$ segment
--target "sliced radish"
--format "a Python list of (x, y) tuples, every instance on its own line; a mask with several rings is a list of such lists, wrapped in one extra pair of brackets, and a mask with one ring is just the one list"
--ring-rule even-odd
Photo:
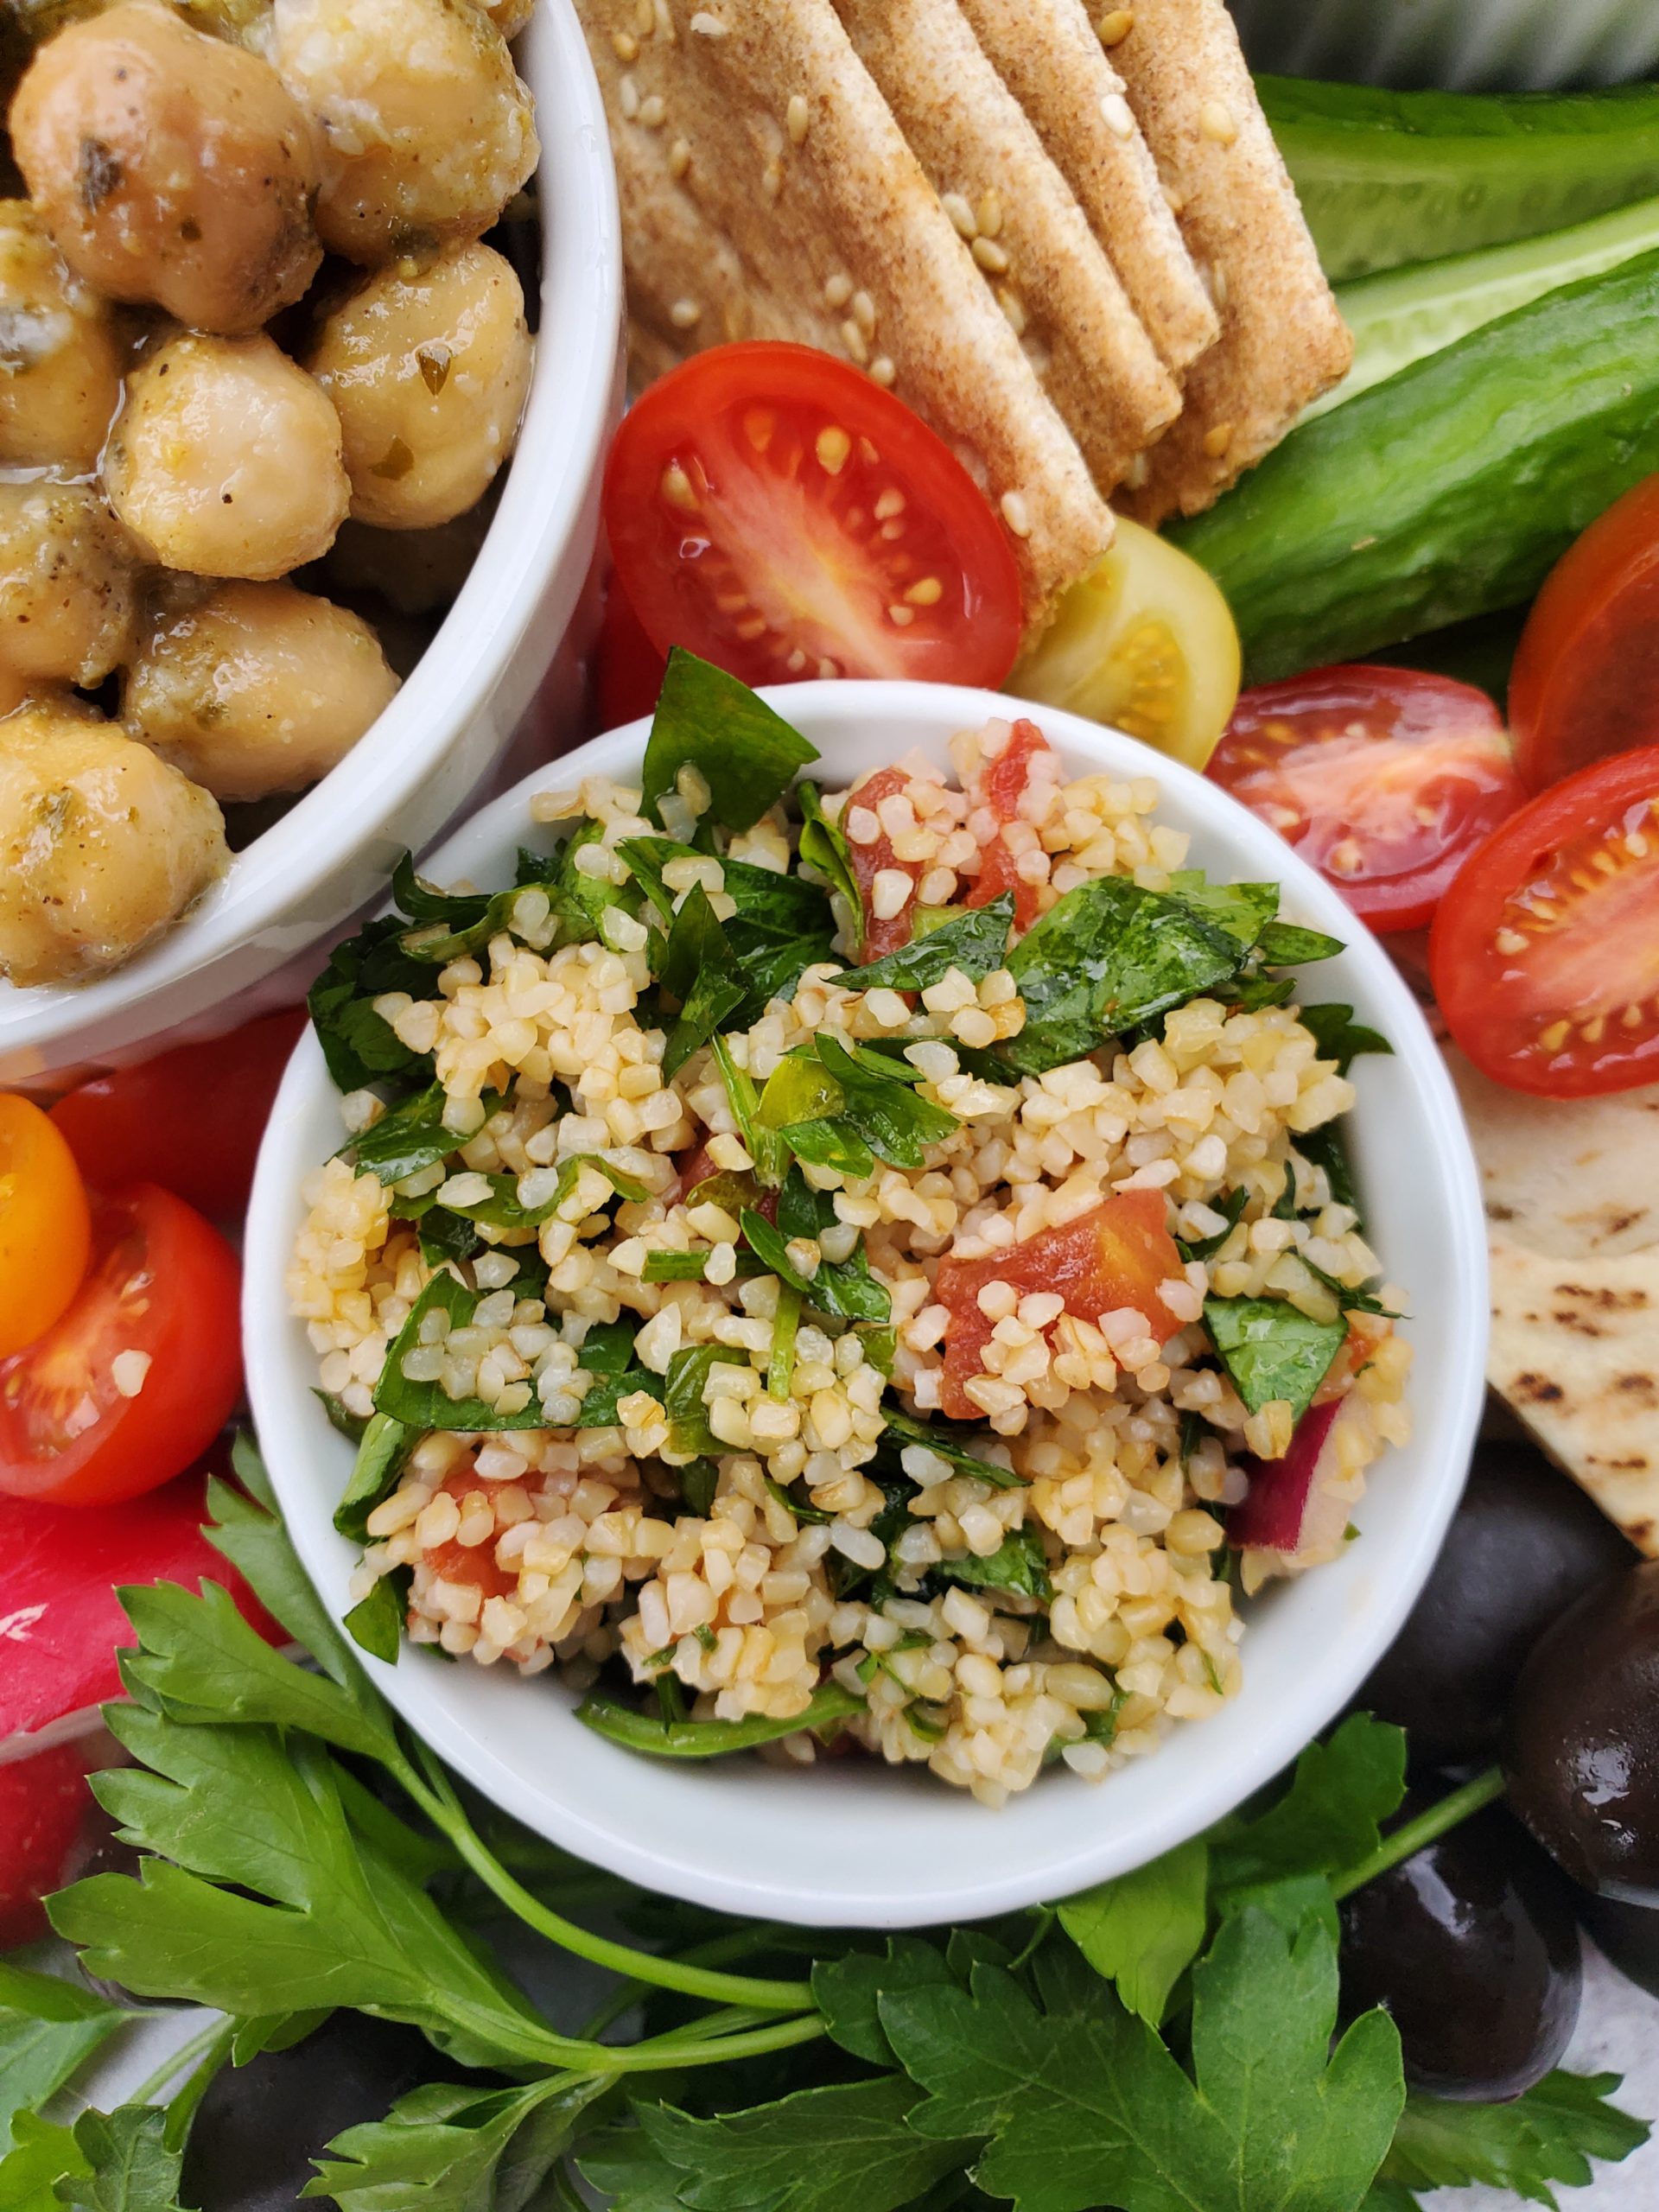
[(1238, 1548), (1279, 1553), (1289, 1560), (1338, 1544), (1349, 1519), (1351, 1498), (1347, 1486), (1338, 1486), (1333, 1435), (1342, 1402), (1334, 1400), (1310, 1409), (1297, 1426), (1286, 1455), (1274, 1461), (1247, 1455), (1240, 1463), (1250, 1483), (1246, 1497), (1229, 1515), (1229, 1542)]
[[(73, 1878), (82, 1851), (84, 1827), (92, 1802), (85, 1777), (89, 1758), (93, 1764), (102, 1764), (100, 1749), (92, 1741), (60, 1745), (0, 1768), (0, 1950), (40, 1939), (49, 1932), (40, 1899)], [(103, 1738), (101, 1754), (120, 1756), (108, 1737)]]
[(206, 1471), (199, 1467), (162, 1488), (122, 1503), (92, 1510), (0, 1497), (0, 1764), (96, 1727), (98, 1706), (123, 1694), (115, 1654), (135, 1640), (116, 1594), (117, 1586), (171, 1580), (193, 1591), (203, 1578), (225, 1585), (246, 1618), (273, 1642), (284, 1640), (229, 1562), (210, 1545), (201, 1530)]

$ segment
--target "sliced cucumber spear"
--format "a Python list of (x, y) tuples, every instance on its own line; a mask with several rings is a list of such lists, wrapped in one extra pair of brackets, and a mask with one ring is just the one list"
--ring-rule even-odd
[(1529, 598), (1575, 537), (1623, 493), (1659, 467), (1659, 251), (1591, 278), (1551, 290), (1297, 429), (1215, 508), (1167, 534), (1215, 575), (1231, 607), (1243, 646), (1247, 681), (1266, 680), (1363, 653)]
[(1659, 86), (1643, 85), (1582, 93), (1498, 95), (1407, 92), (1265, 76), (1257, 80), (1262, 104), (1297, 188), (1325, 271), (1335, 281), (1554, 231), (1659, 193)]
[(1659, 199), (1649, 199), (1559, 232), (1362, 278), (1338, 287), (1336, 297), (1355, 340), (1355, 359), (1347, 378), (1308, 408), (1302, 419), (1311, 420), (1555, 288), (1597, 275), (1659, 246)]

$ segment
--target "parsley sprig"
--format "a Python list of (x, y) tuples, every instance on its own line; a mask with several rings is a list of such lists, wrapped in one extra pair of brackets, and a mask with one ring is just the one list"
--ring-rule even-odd
[[(175, 2212), (191, 2116), (216, 2072), (297, 2038), (340, 2005), (411, 2023), (433, 2045), (433, 2079), (317, 2152), (315, 2193), (353, 2212), (569, 2212), (579, 2172), (623, 2212), (940, 2212), (1012, 2203), (1015, 2212), (1075, 2212), (1109, 2202), (1135, 2212), (1416, 2212), (1433, 2189), (1484, 2180), (1554, 2206), (1553, 2185), (1588, 2181), (1592, 2158), (1623, 2158), (1649, 2132), (1609, 2101), (1618, 2080), (1555, 2074), (1508, 2106), (1450, 2104), (1405, 2094), (1395, 2030), (1382, 2012), (1364, 2014), (1331, 2047), (1338, 2011), (1336, 1900), (1493, 1797), (1500, 1783), (1485, 1776), (1388, 1834), (1404, 1786), (1401, 1733), (1357, 1715), (1304, 1753), (1287, 1786), (1148, 1866), (1077, 1897), (983, 1927), (894, 1937), (775, 1929), (649, 1898), (469, 1807), (432, 1754), (398, 1725), (313, 1593), (276, 1519), (257, 1455), (242, 1446), (236, 1465), (251, 1493), (213, 1484), (213, 1540), (316, 1663), (313, 1669), (270, 1649), (215, 1587), (125, 1592), (137, 1645), (124, 1660), (130, 1700), (107, 1715), (134, 1764), (98, 1777), (98, 1794), (144, 1859), (140, 1879), (104, 1873), (59, 1894), (52, 1911), (86, 1968), (145, 1997), (191, 1999), (222, 2013), (120, 2108), (57, 2123), (52, 2104), (132, 2014), (78, 1981), (0, 1963), (0, 2206)], [(493, 1901), (524, 1930), (615, 1978), (576, 2033), (544, 2018), (478, 1941), (471, 1897)], [(599, 1896), (652, 1936), (648, 1951), (598, 1934), (570, 1916)], [(642, 2032), (611, 2039), (634, 2007)]]

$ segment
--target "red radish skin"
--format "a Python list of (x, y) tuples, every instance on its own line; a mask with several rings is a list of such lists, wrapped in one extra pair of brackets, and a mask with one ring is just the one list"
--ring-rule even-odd
[(99, 1754), (83, 1743), (69, 1743), (36, 1752), (27, 1759), (0, 1766), (0, 1951), (42, 1938), (49, 1932), (40, 1899), (72, 1878), (91, 1799), (84, 1775), (87, 1758)]
[(1229, 1514), (1229, 1542), (1238, 1548), (1267, 1550), (1291, 1557), (1328, 1543), (1346, 1524), (1348, 1501), (1340, 1501), (1344, 1521), (1333, 1530), (1323, 1526), (1331, 1503), (1321, 1486), (1332, 1471), (1328, 1449), (1342, 1401), (1334, 1400), (1311, 1408), (1298, 1425), (1286, 1455), (1274, 1461), (1246, 1455), (1240, 1463), (1249, 1481), (1248, 1494)]

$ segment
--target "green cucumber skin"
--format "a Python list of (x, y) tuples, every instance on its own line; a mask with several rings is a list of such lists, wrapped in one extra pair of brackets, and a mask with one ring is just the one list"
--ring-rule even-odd
[(1554, 289), (1596, 275), (1659, 247), (1659, 199), (1649, 198), (1560, 232), (1374, 275), (1339, 287), (1337, 302), (1355, 340), (1354, 362), (1346, 378), (1304, 411), (1303, 422), (1348, 401), (1417, 361)]
[(1209, 512), (1168, 531), (1221, 585), (1238, 625), (1248, 683), (1266, 681), (1365, 653), (1529, 598), (1575, 537), (1622, 493), (1659, 466), (1659, 251), (1542, 296), (1298, 429)]
[(1334, 282), (1559, 229), (1659, 192), (1659, 87), (1640, 86), (1576, 94), (1487, 95), (1389, 91), (1263, 76), (1257, 82), (1265, 111), (1294, 181), (1325, 273)]

